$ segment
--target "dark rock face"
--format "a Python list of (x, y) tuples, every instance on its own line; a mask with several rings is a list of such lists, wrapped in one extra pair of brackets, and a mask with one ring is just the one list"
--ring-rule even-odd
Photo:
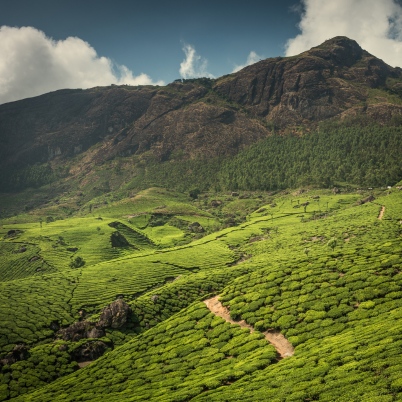
[(95, 326), (95, 327), (90, 330), (86, 333), (86, 337), (89, 338), (100, 338), (104, 336), (105, 336), (105, 331), (101, 328)]
[(372, 195), (369, 196), (363, 199), (357, 201), (357, 204), (360, 205), (370, 202), (373, 202), (375, 199), (376, 198)]
[(188, 228), (191, 232), (198, 233), (203, 233), (205, 231), (201, 224), (198, 222), (192, 222), (188, 227)]
[(7, 354), (4, 358), (0, 360), (0, 366), (5, 365), (9, 365), (14, 363), (18, 361), (26, 360), (29, 356), (29, 350), (26, 345), (22, 344), (17, 344), (11, 352)]
[(57, 320), (53, 320), (50, 324), (49, 326), (51, 330), (56, 331), (58, 331), (60, 328), (59, 322)]
[(98, 322), (98, 326), (103, 327), (120, 328), (125, 325), (131, 312), (131, 309), (129, 305), (121, 299), (118, 299), (105, 308), (104, 309), (101, 314)]
[(123, 299), (118, 299), (103, 309), (98, 322), (96, 323), (85, 320), (76, 322), (66, 328), (61, 329), (56, 333), (57, 337), (67, 341), (77, 341), (84, 338), (102, 338), (105, 334), (104, 328), (120, 328), (125, 325), (132, 311), (129, 305)]
[(92, 342), (88, 342), (73, 351), (72, 355), (72, 359), (78, 362), (90, 361), (95, 360), (103, 355), (108, 348), (107, 344), (101, 341), (96, 341)]
[(218, 200), (212, 200), (210, 203), (211, 207), (215, 207), (214, 208), (221, 206), (219, 205), (222, 205), (222, 201)]
[(75, 342), (85, 338), (102, 338), (105, 334), (103, 328), (99, 327), (88, 321), (80, 321), (73, 324), (66, 328), (60, 329), (57, 333), (57, 337), (66, 341), (71, 341)]
[(350, 108), (358, 105), (367, 99), (367, 88), (375, 88), (385, 84), (387, 77), (401, 77), (401, 70), (393, 68), (366, 52), (354, 41), (344, 37), (336, 37), (315, 48), (294, 57), (269, 59), (261, 61), (244, 69), (238, 73), (218, 80), (214, 88), (221, 95), (246, 107), (249, 112), (256, 116), (272, 120), (279, 126), (321, 120), (335, 116)]
[(60, 338), (67, 341), (78, 341), (81, 339), (89, 337), (87, 335), (88, 331), (91, 331), (92, 327), (91, 323), (87, 321), (78, 321), (80, 322), (76, 322), (68, 327), (63, 329), (59, 330), (57, 334), (59, 338)]

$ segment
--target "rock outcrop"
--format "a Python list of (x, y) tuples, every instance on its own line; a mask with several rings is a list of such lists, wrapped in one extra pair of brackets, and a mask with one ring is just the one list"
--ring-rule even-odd
[(294, 57), (267, 59), (247, 67), (240, 72), (218, 80), (214, 88), (220, 95), (245, 107), (252, 115), (272, 121), (279, 126), (283, 126), (323, 120), (338, 115), (367, 101), (369, 96), (368, 90), (372, 88), (385, 87), (387, 78), (401, 78), (401, 69), (391, 67), (362, 49), (356, 42), (345, 37), (337, 37), (325, 42), (321, 45)]
[(110, 346), (106, 343), (101, 341), (91, 341), (84, 344), (77, 348), (73, 351), (71, 356), (73, 360), (78, 362), (91, 361), (95, 360), (102, 356), (105, 352)]
[(77, 321), (68, 327), (60, 329), (55, 335), (59, 338), (68, 341), (77, 341), (86, 338), (100, 338), (104, 336), (106, 328), (121, 328), (126, 324), (132, 311), (129, 305), (123, 299), (118, 299), (103, 309), (97, 322), (92, 322), (88, 320)]
[(131, 312), (130, 306), (122, 299), (118, 299), (105, 308), (103, 310), (98, 321), (97, 325), (104, 328), (108, 327), (115, 328), (120, 328), (126, 324), (128, 319)]
[(18, 361), (26, 360), (29, 356), (29, 350), (26, 345), (22, 344), (17, 344), (13, 349), (13, 350), (0, 360), (0, 366), (9, 365), (10, 365), (17, 362)]
[(90, 335), (94, 328), (93, 324), (88, 321), (80, 321), (74, 323), (68, 327), (59, 330), (56, 336), (66, 341), (71, 341), (75, 342), (81, 339), (86, 338), (90, 338), (89, 333)]

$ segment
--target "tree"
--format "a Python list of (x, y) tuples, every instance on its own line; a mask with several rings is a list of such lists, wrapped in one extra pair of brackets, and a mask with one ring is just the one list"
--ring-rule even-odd
[(337, 245), (337, 240), (336, 238), (332, 238), (328, 241), (327, 246), (333, 249), (331, 250), (334, 251), (334, 250)]
[(198, 198), (198, 195), (202, 192), (197, 188), (195, 188), (189, 191), (189, 195), (193, 200), (194, 198), (194, 200)]
[(70, 267), (73, 268), (77, 268), (81, 267), (85, 265), (85, 262), (83, 258), (79, 256), (76, 256), (70, 263)]

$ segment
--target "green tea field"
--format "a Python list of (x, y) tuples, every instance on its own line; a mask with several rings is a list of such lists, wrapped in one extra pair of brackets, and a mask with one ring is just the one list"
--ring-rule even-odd
[(402, 401), (402, 191), (394, 187), (389, 189), (335, 191), (308, 189), (270, 193), (201, 194), (196, 198), (156, 188), (146, 190), (136, 196), (115, 201), (86, 204), (70, 217), (48, 219), (38, 210), (1, 221), (0, 234), (0, 401), (266, 401)]

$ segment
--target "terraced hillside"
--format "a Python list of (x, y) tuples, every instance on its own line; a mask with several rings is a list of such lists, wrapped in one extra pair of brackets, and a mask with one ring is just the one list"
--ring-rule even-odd
[[(0, 304), (0, 400), (37, 401), (146, 401), (230, 401), (345, 400), (396, 401), (401, 397), (402, 293), (402, 192), (395, 188), (360, 191), (303, 190), (266, 193), (201, 194), (194, 199), (160, 189), (150, 189), (134, 197), (90, 208), (85, 204), (75, 216), (61, 220), (38, 220), (38, 211), (4, 220), (1, 227)], [(289, 349), (283, 352), (280, 342)]]

